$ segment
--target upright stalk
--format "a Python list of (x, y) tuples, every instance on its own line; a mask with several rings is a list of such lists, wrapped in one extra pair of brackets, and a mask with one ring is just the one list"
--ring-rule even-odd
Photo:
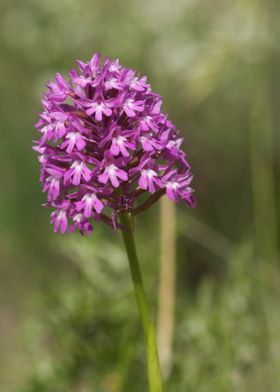
[(161, 198), (160, 205), (160, 274), (158, 298), (158, 309), (159, 307), (157, 323), (159, 355), (164, 380), (167, 380), (170, 374), (172, 365), (173, 337), (175, 313), (175, 296), (176, 284), (175, 280), (176, 270), (176, 208), (175, 204), (165, 196)]
[(122, 235), (129, 262), (130, 270), (133, 283), (136, 300), (143, 330), (146, 342), (147, 364), (147, 370), (150, 392), (163, 392), (163, 385), (156, 342), (155, 328), (153, 320), (151, 315), (140, 268), (134, 240), (132, 223), (131, 218), (131, 214), (127, 212), (123, 212), (120, 216), (120, 222), (127, 230), (122, 230)]

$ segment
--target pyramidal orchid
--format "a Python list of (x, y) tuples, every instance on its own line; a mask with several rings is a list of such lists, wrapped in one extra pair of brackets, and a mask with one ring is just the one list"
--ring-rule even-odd
[(57, 72), (53, 81), (47, 83), (47, 90), (42, 99), (43, 110), (39, 114), (40, 118), (36, 125), (40, 137), (34, 143), (33, 149), (38, 152), (41, 169), (40, 181), (47, 196), (44, 206), (52, 208), (51, 219), (55, 232), (70, 233), (77, 229), (81, 234), (91, 234), (95, 221), (101, 221), (115, 228), (121, 229), (130, 265), (136, 298), (147, 343), (148, 378), (151, 392), (162, 392), (162, 385), (153, 324), (150, 314), (137, 257), (132, 231), (131, 217), (148, 208), (164, 194), (170, 199), (177, 203), (181, 200), (193, 207), (195, 203), (191, 186), (192, 176), (189, 164), (181, 147), (183, 141), (177, 129), (162, 109), (162, 97), (152, 91), (146, 77), (141, 77), (133, 70), (121, 66), (118, 60), (112, 61), (107, 57), (102, 65), (99, 54), (94, 54), (88, 63), (77, 61), (77, 68), (71, 70), (67, 79)]
[[(78, 62), (78, 70), (74, 69), (69, 73), (69, 81), (59, 74), (55, 74), (55, 81), (47, 83), (47, 90), (42, 99), (43, 111), (39, 114), (40, 118), (36, 126), (40, 134), (39, 140), (35, 142), (34, 149), (38, 152), (41, 165), (41, 181), (43, 185), (43, 191), (47, 193), (47, 201), (46, 206), (54, 209), (51, 220), (54, 224), (54, 230), (63, 232), (72, 231), (73, 225), (82, 233), (89, 234), (92, 230), (94, 221), (102, 221), (116, 228), (120, 228), (119, 216), (122, 211), (129, 211), (133, 215), (139, 211), (139, 200), (143, 200), (142, 193), (155, 200), (164, 194), (176, 202), (182, 199), (191, 206), (195, 205), (191, 185), (192, 177), (185, 153), (181, 149), (182, 140), (176, 128), (161, 109), (162, 99), (159, 95), (153, 92), (145, 77), (140, 77), (131, 69), (122, 67), (117, 60), (113, 61), (106, 58), (102, 66), (99, 54), (95, 54), (88, 63)], [(90, 213), (81, 207), (86, 195), (100, 201), (97, 209), (94, 205)], [(62, 215), (65, 219), (63, 225), (56, 222)], [(105, 206), (108, 213), (104, 215)]]

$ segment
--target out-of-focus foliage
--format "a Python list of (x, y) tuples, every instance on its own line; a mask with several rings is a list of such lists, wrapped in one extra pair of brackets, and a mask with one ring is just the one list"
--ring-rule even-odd
[[(194, 212), (182, 205), (178, 206), (178, 258), (177, 317), (174, 366), (168, 382), (170, 391), (182, 392), (241, 391), (280, 391), (279, 242), (279, 146), (280, 58), (279, 53), (280, 5), (277, 0), (208, 1), (174, 0), (133, 1), (129, 0), (60, 0), (1, 0), (0, 5), (0, 165), (1, 181), (0, 204), (0, 290), (1, 306), (0, 329), (0, 391), (19, 391), (137, 391), (145, 389), (144, 352), (126, 263), (118, 234), (97, 225), (91, 238), (53, 236), (48, 221), (49, 212), (39, 207), (44, 199), (38, 183), (39, 167), (31, 150), (31, 140), (37, 136), (34, 126), (44, 84), (57, 71), (64, 73), (71, 69), (76, 58), (87, 59), (96, 51), (113, 57), (147, 75), (155, 90), (164, 96), (164, 108), (183, 133), (195, 176), (198, 204)], [(150, 297), (155, 310), (158, 269), (158, 210), (154, 208), (137, 219), (137, 241)]]
[[(82, 244), (78, 240), (61, 244), (61, 251), (66, 254), (73, 268), (72, 276), (62, 283), (60, 288), (48, 287), (44, 308), (49, 310), (40, 322), (27, 324), (27, 333), (33, 345), (34, 363), (35, 372), (22, 391), (30, 392), (89, 391), (93, 390), (113, 392), (118, 391), (131, 392), (145, 390), (145, 383), (143, 339), (138, 337), (140, 332), (127, 275), (127, 268), (117, 243), (107, 245), (102, 240), (95, 246), (89, 241)], [(263, 293), (257, 271), (251, 268), (254, 264), (252, 249), (246, 245), (236, 250), (230, 259), (232, 263), (231, 272), (218, 289), (212, 280), (205, 280), (199, 287), (195, 296), (187, 289), (188, 295), (182, 292), (178, 295), (177, 330), (175, 341), (175, 354), (173, 370), (168, 383), (168, 390), (181, 392), (188, 391), (263, 391), (264, 385), (272, 391), (277, 390), (278, 360), (280, 341), (279, 333), (275, 335), (269, 330), (279, 331), (280, 323), (279, 317), (271, 317), (277, 306), (274, 297), (280, 294), (280, 290), (273, 280)], [(263, 308), (263, 297), (273, 306), (269, 309)], [(271, 273), (277, 273), (279, 278), (278, 272), (272, 268)], [(92, 263), (87, 263), (90, 256)]]

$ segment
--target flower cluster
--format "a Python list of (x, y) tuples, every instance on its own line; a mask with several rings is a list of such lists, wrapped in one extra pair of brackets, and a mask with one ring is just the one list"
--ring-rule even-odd
[[(177, 202), (182, 198), (190, 207), (194, 205), (193, 190), (190, 186), (192, 175), (185, 154), (180, 148), (183, 139), (179, 137), (177, 129), (161, 110), (162, 98), (151, 90), (146, 78), (137, 76), (135, 71), (121, 66), (118, 60), (112, 61), (108, 58), (101, 64), (99, 54), (95, 54), (88, 63), (77, 61), (79, 72), (74, 67), (69, 74), (69, 82), (59, 74), (55, 74), (55, 80), (47, 84), (48, 91), (44, 95), (42, 101), (44, 109), (36, 126), (40, 134), (40, 139), (35, 142), (34, 150), (38, 152), (41, 169), (40, 181), (43, 185), (43, 192), (47, 192), (47, 206), (54, 208), (50, 218), (56, 232), (71, 232), (76, 228), (82, 233), (90, 233), (92, 229), (91, 220), (99, 220), (118, 228), (118, 213), (124, 210), (130, 210), (134, 215), (148, 207), (166, 192), (167, 197)], [(149, 195), (143, 202), (142, 194)], [(137, 203), (140, 197), (142, 204)]]

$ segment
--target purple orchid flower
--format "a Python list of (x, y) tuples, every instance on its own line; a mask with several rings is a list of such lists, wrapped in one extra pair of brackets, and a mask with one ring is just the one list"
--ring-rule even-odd
[(112, 155), (117, 156), (120, 154), (125, 157), (129, 157), (130, 155), (129, 150), (136, 150), (136, 146), (132, 143), (128, 141), (127, 137), (119, 135), (119, 136), (116, 137), (112, 139), (112, 145), (111, 143), (110, 153), (111, 151)]
[(61, 144), (60, 148), (62, 149), (66, 148), (66, 152), (68, 153), (72, 153), (75, 147), (76, 147), (78, 151), (81, 151), (87, 145), (82, 134), (78, 132), (69, 132), (65, 137), (66, 140)]
[(144, 102), (140, 100), (137, 101), (133, 98), (128, 98), (123, 104), (123, 108), (128, 117), (135, 117), (137, 113), (138, 112), (142, 112), (144, 109), (144, 105), (143, 107)]
[(75, 160), (72, 164), (69, 169), (65, 174), (64, 176), (64, 180), (65, 184), (69, 181), (74, 185), (79, 185), (82, 179), (86, 182), (90, 181), (91, 175), (91, 171), (86, 165), (83, 161)]
[(51, 215), (51, 223), (55, 224), (54, 225), (54, 232), (60, 231), (62, 234), (66, 232), (68, 224), (68, 222), (66, 210), (62, 209), (56, 209)]
[(100, 214), (104, 207), (104, 205), (101, 200), (99, 200), (95, 193), (86, 193), (80, 201), (76, 203), (77, 211), (79, 211), (84, 210), (83, 214), (85, 218), (89, 218), (92, 216), (92, 212), (93, 208), (98, 214)]
[(124, 170), (120, 169), (116, 166), (113, 164), (109, 164), (104, 170), (102, 174), (98, 176), (98, 178), (99, 182), (103, 184), (107, 184), (109, 179), (114, 188), (118, 188), (120, 184), (120, 180), (126, 181), (128, 180), (128, 176), (126, 172)]

